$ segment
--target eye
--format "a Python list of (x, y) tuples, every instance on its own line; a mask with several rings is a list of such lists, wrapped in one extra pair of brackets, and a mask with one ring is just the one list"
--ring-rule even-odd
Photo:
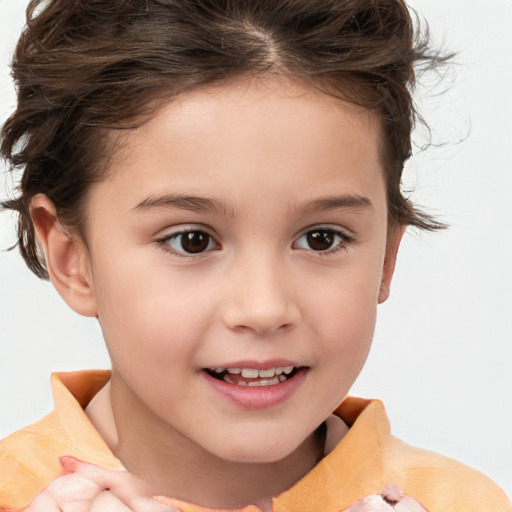
[(191, 230), (187, 231), (183, 231), (170, 235), (159, 241), (160, 244), (167, 246), (175, 252), (182, 254), (188, 254), (193, 255), (202, 253), (213, 250), (217, 245), (213, 238), (206, 232), (198, 230)]
[(352, 240), (349, 236), (341, 231), (327, 228), (317, 228), (308, 231), (301, 236), (294, 245), (296, 248), (312, 250), (318, 252), (331, 252), (347, 245)]

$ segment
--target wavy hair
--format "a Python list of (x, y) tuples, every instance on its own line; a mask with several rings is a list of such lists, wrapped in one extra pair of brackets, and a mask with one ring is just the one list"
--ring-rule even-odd
[(428, 230), (440, 229), (443, 225), (414, 206), (401, 191), (401, 177), (404, 164), (411, 155), (411, 130), (420, 118), (415, 109), (412, 97), (415, 81), (415, 70), (435, 67), (447, 60), (429, 47), (428, 30), (420, 30), (416, 19), (402, 0), (31, 0), (27, 10), (27, 23), (17, 45), (12, 65), (12, 71), (18, 95), (17, 108), (5, 123), (1, 133), (1, 152), (13, 171), (19, 169), (22, 173), (17, 197), (3, 202), (3, 207), (18, 212), (18, 246), (29, 268), (39, 277), (48, 278), (44, 260), (39, 251), (29, 210), (34, 194), (45, 193), (54, 204), (61, 222), (84, 238), (84, 204), (89, 186), (105, 177), (113, 142), (112, 131), (133, 128), (154, 111), (156, 100), (167, 100), (184, 91), (241, 76), (275, 73), (303, 81), (326, 93), (355, 103), (376, 113), (382, 121), (382, 150), (390, 224), (405, 224)]

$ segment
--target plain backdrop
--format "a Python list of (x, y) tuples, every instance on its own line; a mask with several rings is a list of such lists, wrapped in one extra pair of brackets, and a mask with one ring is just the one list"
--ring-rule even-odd
[[(418, 102), (433, 129), (433, 143), (446, 143), (423, 152), (420, 148), (406, 171), (406, 186), (414, 200), (450, 224), (450, 230), (435, 234), (408, 233), (402, 246), (390, 300), (380, 308), (373, 349), (365, 368), (353, 389), (353, 394), (384, 399), (395, 434), (410, 443), (438, 451), (482, 470), (512, 494), (512, 126), (512, 69), (512, 0), (413, 0), (410, 4), (428, 19), (434, 40), (458, 52), (457, 63), (440, 85), (431, 79), (421, 91), (428, 99)], [(0, 397), (0, 437), (40, 418), (53, 407), (48, 376), (53, 371), (110, 366), (96, 321), (80, 318), (65, 305), (50, 284), (38, 280), (26, 269), (17, 251), (2, 251), (14, 242), (15, 221), (8, 212), (0, 215)], [(24, 20), (25, 0), (0, 0), (0, 115), (3, 120), (16, 103), (7, 65)], [(0, 198), (7, 198), (13, 181), (0, 166)], [(417, 133), (418, 147), (425, 141), (422, 133)]]

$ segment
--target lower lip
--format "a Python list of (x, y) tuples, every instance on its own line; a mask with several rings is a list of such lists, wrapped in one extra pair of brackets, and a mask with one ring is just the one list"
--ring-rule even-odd
[(236, 404), (236, 405), (245, 409), (265, 409), (274, 407), (289, 399), (297, 390), (304, 380), (307, 372), (307, 368), (301, 368), (294, 376), (279, 384), (271, 386), (255, 386), (253, 387), (230, 384), (215, 378), (203, 371), (205, 378), (214, 391)]

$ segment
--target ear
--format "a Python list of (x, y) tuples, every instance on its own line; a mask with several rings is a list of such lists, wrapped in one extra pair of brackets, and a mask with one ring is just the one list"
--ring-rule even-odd
[(77, 312), (85, 316), (97, 316), (97, 310), (93, 291), (89, 255), (83, 242), (70, 234), (65, 230), (59, 221), (55, 207), (48, 197), (42, 194), (37, 194), (32, 200), (30, 208), (31, 217), (36, 231), (38, 240), (44, 251), (48, 272), (51, 280), (56, 289), (70, 307)]
[(391, 229), (388, 235), (385, 258), (384, 262), (378, 299), (378, 303), (380, 304), (386, 301), (390, 294), (390, 287), (395, 268), (398, 250), (403, 236), (407, 227), (406, 225), (401, 225)]

